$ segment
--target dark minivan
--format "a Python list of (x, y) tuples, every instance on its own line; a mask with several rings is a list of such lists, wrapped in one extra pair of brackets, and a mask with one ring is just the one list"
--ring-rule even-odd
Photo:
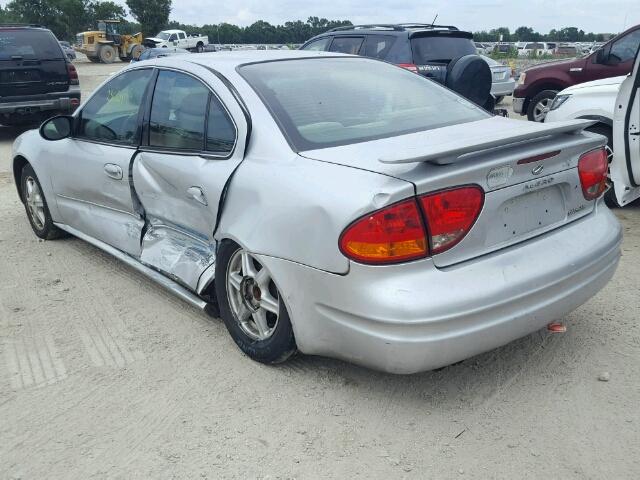
[(70, 114), (80, 105), (80, 91), (78, 75), (76, 69), (68, 60), (56, 38), (50, 30), (36, 26), (0, 24), (0, 124), (11, 126), (34, 125), (55, 114)]

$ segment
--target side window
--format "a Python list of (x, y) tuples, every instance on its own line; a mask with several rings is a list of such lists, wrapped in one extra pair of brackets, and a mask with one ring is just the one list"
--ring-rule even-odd
[(177, 39), (177, 35), (175, 34), (171, 34), (171, 37), (170, 35), (169, 41), (176, 41)]
[(207, 127), (206, 150), (217, 153), (228, 154), (233, 150), (236, 138), (236, 132), (235, 127), (221, 103), (215, 95), (211, 95), (207, 120)]
[(364, 39), (363, 37), (335, 37), (328, 51), (350, 54), (358, 54), (359, 51)]
[(179, 37), (181, 40), (186, 38), (186, 37), (185, 33), (181, 33), (183, 32), (179, 33)]
[(626, 62), (634, 59), (640, 46), (640, 28), (626, 35), (615, 42), (612, 46), (610, 54), (616, 57), (620, 63)]
[(150, 135), (149, 142), (151, 146), (176, 149), (203, 150), (204, 144), (205, 119), (209, 101), (209, 90), (201, 82), (190, 76), (182, 73), (171, 71), (161, 71), (158, 76), (155, 88), (150, 117)]
[(151, 69), (129, 71), (118, 76), (106, 84), (89, 100), (80, 113), (80, 124), (77, 137), (100, 141), (137, 145), (139, 140), (138, 131), (138, 119), (144, 96), (148, 83), (153, 74)]
[(395, 40), (395, 37), (391, 36), (375, 35), (368, 35), (365, 40), (363, 50), (360, 54), (369, 57), (381, 59), (385, 59)]
[(313, 41), (302, 47), (302, 50), (315, 51), (325, 51), (332, 37), (325, 37), (320, 39)]

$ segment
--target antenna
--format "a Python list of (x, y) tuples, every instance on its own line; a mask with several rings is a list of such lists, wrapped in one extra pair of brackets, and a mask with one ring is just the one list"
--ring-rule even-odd
[(431, 25), (433, 27), (435, 24), (436, 19), (438, 18), (438, 14), (436, 14)]

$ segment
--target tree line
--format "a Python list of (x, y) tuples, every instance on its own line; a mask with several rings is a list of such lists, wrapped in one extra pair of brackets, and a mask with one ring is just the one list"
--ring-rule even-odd
[[(3, 9), (0, 5), (0, 23), (32, 23), (45, 26), (53, 31), (59, 39), (73, 40), (78, 32), (95, 29), (99, 19), (117, 19), (122, 21), (121, 33), (134, 33), (142, 31), (145, 36), (152, 36), (162, 29), (173, 28), (206, 35), (211, 43), (234, 44), (250, 43), (257, 44), (300, 44), (314, 36), (336, 27), (352, 25), (349, 20), (329, 20), (325, 18), (309, 17), (306, 21), (298, 20), (286, 22), (278, 26), (261, 20), (244, 27), (227, 23), (207, 24), (200, 26), (188, 25), (170, 20), (172, 0), (126, 0), (128, 11), (120, 5), (109, 0), (12, 0)], [(475, 41), (499, 41), (502, 35), (502, 41), (565, 41), (569, 42), (582, 41), (604, 41), (609, 35), (589, 33), (575, 27), (567, 27), (542, 34), (529, 27), (522, 26), (511, 32), (509, 28), (503, 27), (485, 31), (474, 32)], [(135, 22), (127, 21), (128, 15), (133, 18)]]

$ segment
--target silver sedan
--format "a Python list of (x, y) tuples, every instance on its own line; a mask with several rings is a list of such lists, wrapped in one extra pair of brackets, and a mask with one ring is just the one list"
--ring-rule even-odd
[(35, 235), (46, 240), (72, 234), (121, 259), (193, 305), (221, 316), (233, 340), (250, 358), (267, 363), (282, 362), (296, 352), (335, 357), (389, 372), (408, 373), (441, 367), (512, 341), (559, 319), (594, 295), (612, 277), (620, 257), (621, 227), (602, 201), (607, 171), (603, 137), (582, 131), (591, 123), (579, 120), (546, 125), (495, 118), (449, 90), (401, 68), (374, 59), (301, 51), (249, 51), (169, 57), (132, 64), (106, 81), (72, 116), (56, 117), (17, 138), (13, 148), (13, 169), (19, 193)]

